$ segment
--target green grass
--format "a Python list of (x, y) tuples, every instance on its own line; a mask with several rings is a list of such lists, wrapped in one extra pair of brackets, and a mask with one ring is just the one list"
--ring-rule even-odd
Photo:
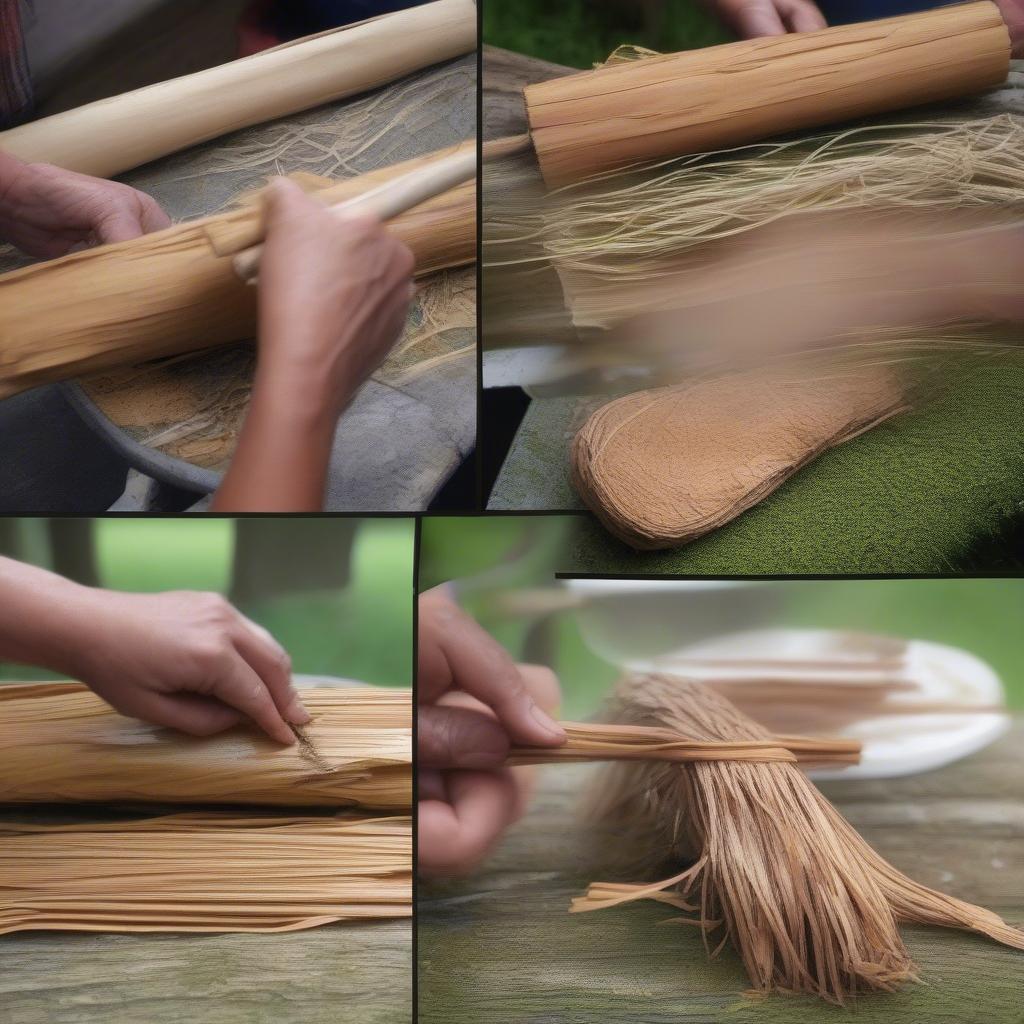
[(585, 68), (602, 61), (620, 44), (634, 44), (665, 52), (681, 51), (727, 41), (732, 37), (721, 25), (691, 0), (666, 0), (664, 20), (660, 26), (643, 24), (642, 4), (630, 1), (618, 3), (570, 0), (554, 3), (536, 0), (487, 0), (483, 9), (483, 38), (486, 43), (572, 67)]
[[(282, 595), (244, 607), (245, 613), (271, 631), (290, 652), (296, 673), (331, 675), (385, 685), (410, 686), (412, 677), (412, 628), (414, 525), (411, 519), (364, 520), (355, 540), (351, 580), (345, 589)], [(234, 540), (231, 520), (166, 518), (145, 520), (109, 519), (97, 521), (96, 540), (99, 569), (103, 584), (115, 589), (146, 593), (180, 589), (226, 592), (230, 582)], [(52, 679), (52, 671), (0, 664), (0, 679)], [(45, 551), (34, 531), (29, 531), (26, 557), (45, 565)]]
[(113, 589), (137, 592), (153, 592), (180, 589), (226, 592), (230, 579), (233, 536), (233, 521), (225, 519), (154, 519), (98, 519), (95, 528), (97, 559), (103, 583)]

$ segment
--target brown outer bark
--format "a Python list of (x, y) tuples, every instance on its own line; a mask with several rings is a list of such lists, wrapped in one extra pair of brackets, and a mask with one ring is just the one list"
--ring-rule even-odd
[(1003, 83), (1009, 68), (1010, 39), (997, 6), (986, 1), (809, 33), (757, 39), (606, 67), (526, 87), (525, 94), (532, 136), (545, 181), (551, 188), (632, 163), (725, 148), (792, 131), (976, 93)]

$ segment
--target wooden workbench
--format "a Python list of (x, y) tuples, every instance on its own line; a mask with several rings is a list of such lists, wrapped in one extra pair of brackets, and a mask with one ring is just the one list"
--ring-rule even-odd
[[(808, 998), (772, 997), (763, 1002), (746, 997), (747, 977), (731, 947), (709, 965), (697, 929), (661, 923), (678, 912), (651, 901), (580, 915), (568, 914), (569, 901), (593, 880), (638, 880), (614, 871), (615, 835), (591, 831), (574, 819), (582, 786), (593, 766), (545, 767), (535, 804), (476, 877), (458, 882), (421, 884), (418, 899), (420, 1012), (421, 1024), (615, 1024), (618, 1020), (651, 1024), (701, 1024), (722, 1021), (756, 1024), (856, 1019), (861, 1024), (1019, 1024), (1024, 1018), (1024, 954), (957, 931), (905, 927), (905, 938), (927, 984), (861, 998), (851, 1013)], [(948, 768), (904, 779), (827, 783), (821, 788), (874, 847), (915, 880), (995, 910), (1012, 923), (1024, 926), (1024, 717), (1007, 736), (983, 752)]]
[[(23, 932), (0, 937), (0, 1021), (9, 1024), (336, 1024), (340, 1020), (361, 1024), (411, 1024), (411, 923), (407, 920), (342, 924), (283, 934), (91, 934), (67, 932)], [(90, 822), (110, 817), (111, 809), (101, 806), (76, 808), (8, 807), (0, 808), (0, 821)], [(342, 685), (338, 680), (302, 676), (301, 685)], [(173, 813), (184, 808), (160, 807), (151, 813)]]

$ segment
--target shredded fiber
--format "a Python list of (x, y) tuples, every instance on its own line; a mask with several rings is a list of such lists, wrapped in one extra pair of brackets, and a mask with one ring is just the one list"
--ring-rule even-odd
[[(680, 908), (703, 929), (708, 950), (721, 933), (712, 955), (730, 941), (741, 957), (754, 990), (812, 994), (839, 1005), (865, 990), (891, 991), (919, 976), (899, 933), (900, 923), (936, 925), (974, 932), (1024, 951), (1024, 933), (989, 911), (919, 885), (883, 860), (854, 830), (796, 766), (791, 764), (716, 761), (687, 764), (650, 763), (615, 765), (601, 778), (594, 805), (601, 817), (636, 833), (648, 851), (655, 847), (689, 866), (665, 879), (645, 884), (594, 883), (572, 906), (573, 912), (590, 911), (648, 897)], [(770, 735), (726, 700), (700, 685), (662, 675), (632, 677), (620, 685), (609, 713), (617, 722), (669, 729), (698, 741), (764, 740)]]
[(29, 930), (148, 932), (279, 932), (301, 930), (340, 921), (408, 917), (411, 913), (411, 818), (253, 817), (195, 813), (116, 823), (60, 826), (0, 825), (0, 934)]

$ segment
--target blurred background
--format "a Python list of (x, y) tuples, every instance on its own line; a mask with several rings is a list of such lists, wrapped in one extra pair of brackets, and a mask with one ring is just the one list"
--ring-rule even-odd
[(667, 52), (681, 51), (729, 41), (736, 38), (695, 0), (569, 0), (556, 4), (535, 0), (492, 0), (483, 4), (483, 38), (485, 43), (572, 67), (583, 68), (605, 60), (619, 44), (629, 43)]
[[(563, 715), (572, 720), (594, 712), (620, 672), (615, 659), (663, 653), (715, 634), (750, 628), (787, 627), (825, 628), (869, 632), (960, 647), (987, 662), (1002, 679), (1010, 708), (1024, 709), (1024, 643), (1019, 622), (1024, 602), (1024, 579), (972, 578), (795, 581), (723, 585), (701, 580), (695, 588), (681, 589), (674, 581), (638, 582), (628, 598), (600, 596), (591, 584), (575, 585), (553, 579), (572, 543), (573, 516), (430, 517), (423, 522), (420, 563), (420, 589), (451, 582), (459, 600), (517, 659), (550, 665), (560, 676), (565, 697)], [(768, 598), (751, 588), (771, 587)]]
[[(227, 596), (242, 612), (271, 631), (291, 655), (295, 673), (336, 676), (380, 685), (409, 687), (412, 680), (412, 601), (415, 521), (403, 518), (386, 519), (269, 517), (238, 519), (16, 519), (0, 518), (0, 554), (52, 570), (84, 584), (134, 592), (185, 590), (217, 591)], [(52, 679), (53, 672), (0, 663), (0, 680)]]

